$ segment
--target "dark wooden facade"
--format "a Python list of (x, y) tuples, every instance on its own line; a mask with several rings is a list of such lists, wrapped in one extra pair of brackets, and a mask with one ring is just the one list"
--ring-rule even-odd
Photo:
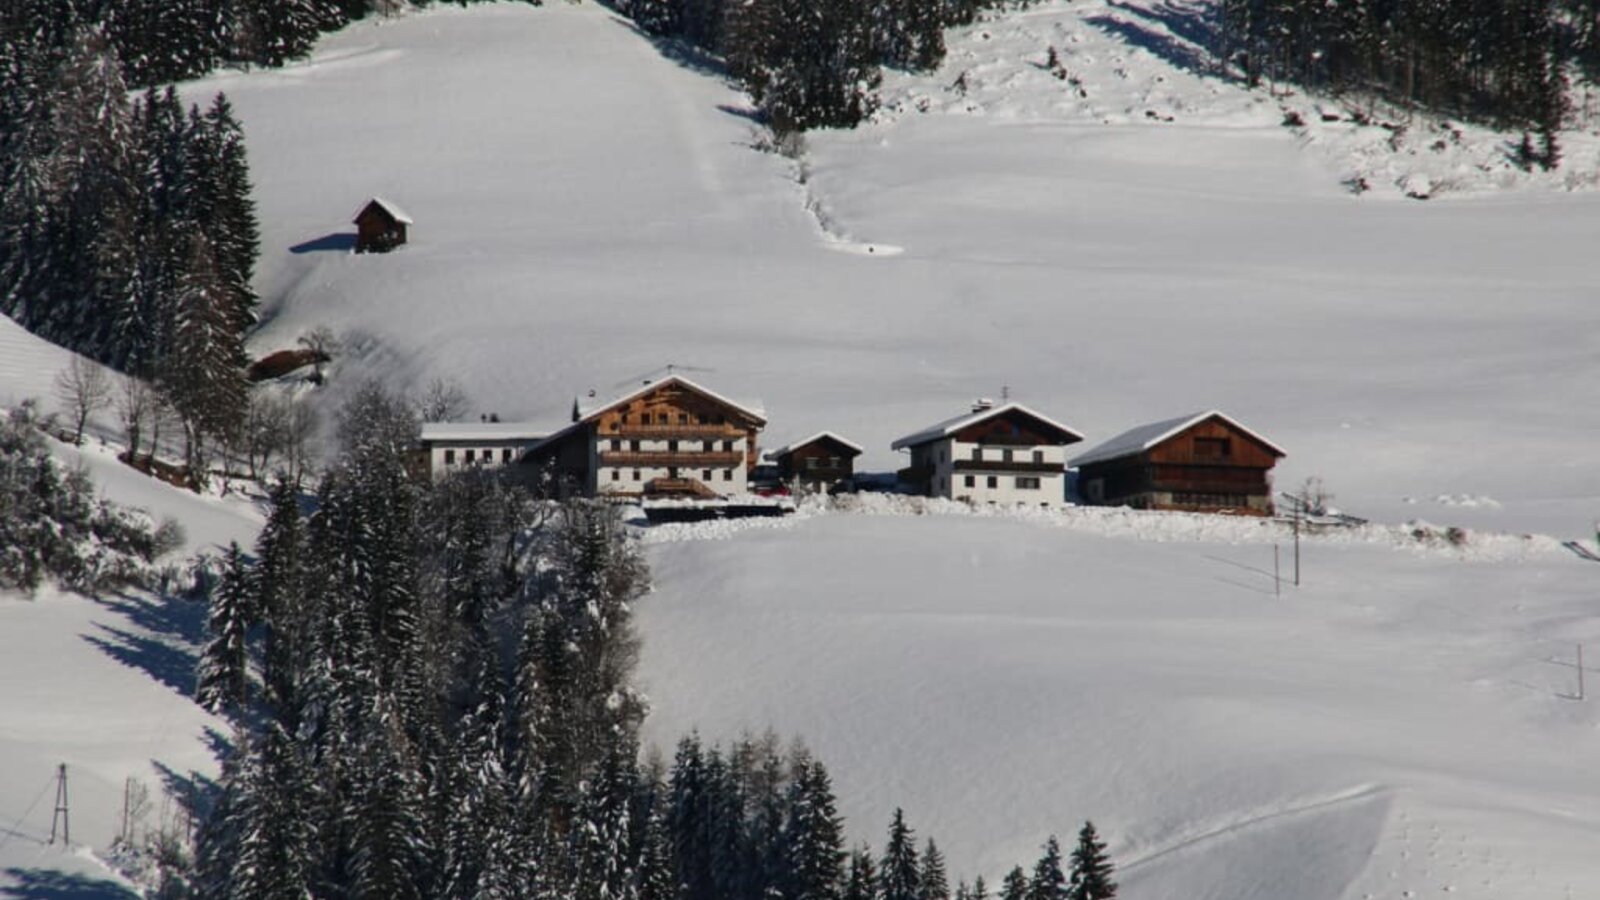
[(355, 249), (357, 253), (378, 252), (387, 252), (407, 242), (409, 217), (397, 212), (389, 205), (378, 199), (373, 199), (366, 204), (354, 219), (358, 231)]
[(798, 481), (808, 487), (825, 490), (840, 486), (848, 486), (852, 483), (854, 459), (860, 455), (860, 449), (829, 433), (823, 433), (807, 440), (784, 448), (773, 456), (781, 482), (788, 484)]
[(674, 376), (606, 406), (585, 413), (574, 409), (574, 424), (528, 454), (524, 464), (551, 473), (570, 490), (617, 497), (664, 496), (705, 497), (744, 492), (758, 457), (758, 436), (765, 419)]
[(1092, 504), (1157, 509), (1267, 516), (1273, 515), (1271, 471), (1284, 452), (1218, 412), (1202, 416), (1146, 447), (1110, 458), (1079, 464), (1078, 486), (1083, 498)]

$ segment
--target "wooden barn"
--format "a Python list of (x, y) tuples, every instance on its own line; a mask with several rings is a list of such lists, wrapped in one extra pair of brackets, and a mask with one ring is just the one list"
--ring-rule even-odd
[(532, 446), (521, 462), (528, 476), (536, 479), (546, 472), (554, 478), (558, 489), (593, 496), (624, 498), (690, 497), (711, 498), (747, 494), (749, 472), (758, 461), (758, 434), (767, 421), (758, 407), (736, 402), (674, 374), (658, 381), (648, 382), (618, 398), (600, 401), (592, 394), (574, 402), (573, 423)]
[(1271, 469), (1286, 453), (1262, 436), (1216, 410), (1135, 427), (1074, 458), (1071, 464), (1078, 469), (1078, 489), (1084, 500), (1095, 505), (1268, 516), (1273, 515)]
[(829, 490), (842, 486), (847, 488), (853, 481), (853, 460), (863, 452), (860, 446), (831, 432), (825, 431), (768, 452), (767, 457), (776, 466), (778, 479), (784, 484), (790, 484), (797, 481), (814, 490)]
[(356, 253), (377, 252), (387, 252), (407, 242), (408, 228), (414, 221), (406, 212), (390, 201), (380, 197), (374, 197), (358, 212), (352, 221), (359, 227), (355, 247)]

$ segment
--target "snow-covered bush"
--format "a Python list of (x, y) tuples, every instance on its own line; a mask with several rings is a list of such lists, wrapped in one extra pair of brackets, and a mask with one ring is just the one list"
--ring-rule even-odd
[(132, 584), (145, 585), (153, 578), (153, 560), (183, 543), (182, 531), (174, 522), (157, 525), (143, 512), (120, 507), (97, 498), (93, 482), (83, 470), (63, 471), (53, 458), (39, 429), (36, 408), (25, 402), (0, 421), (0, 586), (35, 591), (47, 577), (74, 591), (94, 593)]

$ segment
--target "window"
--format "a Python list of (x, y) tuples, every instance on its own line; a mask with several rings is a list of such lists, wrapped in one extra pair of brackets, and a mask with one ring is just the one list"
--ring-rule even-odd
[(1194, 441), (1194, 452), (1196, 457), (1206, 459), (1219, 459), (1229, 457), (1231, 449), (1229, 438), (1220, 438), (1198, 437)]
[(804, 460), (804, 467), (808, 470), (814, 470), (818, 468), (820, 463), (819, 459), (815, 457), (809, 457)]
[(641, 448), (641, 444), (639, 440), (631, 440), (630, 443), (630, 447), (629, 449), (633, 452), (639, 452)]
[(828, 467), (834, 469), (838, 469), (842, 467), (842, 462), (840, 457), (828, 457)]
[(708, 481), (712, 480), (713, 475), (711, 469), (704, 469), (702, 472), (702, 481)]
[(680, 426), (689, 424), (689, 416), (684, 413), (679, 413), (677, 417)]
[(668, 451), (675, 453), (679, 451), (679, 442), (676, 440), (668, 440)]
[(998, 480), (997, 476), (991, 476), (986, 477), (986, 486), (991, 489), (997, 488), (998, 484)]
[(982, 448), (978, 446), (974, 446), (972, 449), (971, 457), (973, 461), (981, 461), (983, 457), (983, 453)]
[(1002, 450), (1002, 462), (1013, 462), (1013, 451), (1008, 448)]
[(641, 477), (640, 470), (638, 469), (632, 469), (632, 481), (636, 482), (640, 481)]
[(733, 469), (724, 469), (722, 473), (722, 478), (725, 482), (733, 480)]
[(969, 488), (975, 487), (975, 476), (967, 475), (964, 478), (964, 487)]
[(502, 462), (509, 463), (512, 459), (513, 452), (511, 448), (503, 448), (501, 455)]
[(455, 465), (455, 451), (452, 449), (446, 449), (444, 452), (444, 465)]
[(703, 452), (713, 452), (715, 448), (715, 442), (711, 440), (703, 440)]
[(622, 441), (619, 439), (612, 439), (610, 442), (610, 449), (613, 451), (622, 451)]
[(464, 461), (467, 463), (471, 463), (475, 461), (475, 455), (476, 451), (473, 449), (467, 449), (464, 453)]
[(618, 469), (611, 469), (611, 479), (613, 482), (621, 480), (621, 471)]
[(1032, 451), (1032, 461), (1037, 464), (1044, 462), (1044, 454), (1042, 450), (1036, 449)]
[(1017, 489), (1022, 490), (1036, 490), (1040, 489), (1040, 478), (1031, 476), (1018, 476), (1015, 480)]
[(734, 452), (735, 449), (733, 440), (727, 440), (723, 442), (723, 452)]

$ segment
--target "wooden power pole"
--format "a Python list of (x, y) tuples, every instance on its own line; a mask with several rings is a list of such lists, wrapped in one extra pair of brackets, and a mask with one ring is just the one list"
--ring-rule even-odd
[(70, 844), (70, 834), (68, 780), (66, 763), (61, 763), (58, 768), (56, 791), (56, 798), (49, 843), (53, 846), (59, 832), (63, 846)]

